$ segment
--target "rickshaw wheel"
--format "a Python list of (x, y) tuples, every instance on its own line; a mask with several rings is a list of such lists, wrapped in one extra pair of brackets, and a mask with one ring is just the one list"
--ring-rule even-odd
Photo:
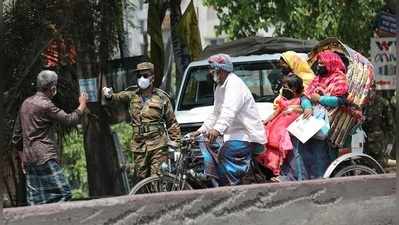
[(193, 189), (187, 182), (183, 181), (182, 185), (179, 180), (176, 177), (167, 175), (162, 175), (164, 176), (155, 176), (149, 177), (143, 180), (136, 184), (130, 192), (129, 195), (146, 194), (164, 192), (178, 191), (185, 190), (191, 190)]
[(334, 176), (335, 177), (356, 176), (363, 175), (377, 175), (378, 173), (378, 172), (369, 167), (362, 165), (349, 165), (351, 166), (347, 166), (338, 171)]

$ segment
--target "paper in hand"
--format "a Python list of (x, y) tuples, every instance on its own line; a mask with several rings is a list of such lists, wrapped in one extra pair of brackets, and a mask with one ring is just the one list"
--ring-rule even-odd
[(97, 91), (98, 93), (97, 84), (97, 79), (95, 78), (92, 78), (88, 79), (79, 79), (80, 93), (86, 93), (88, 97), (88, 102), (97, 102)]
[(310, 118), (306, 119), (303, 118), (303, 114), (292, 123), (291, 123), (287, 129), (288, 131), (289, 132), (297, 138), (303, 143), (305, 143), (319, 131), (324, 125), (324, 121), (322, 120), (316, 119), (315, 117), (311, 116)]

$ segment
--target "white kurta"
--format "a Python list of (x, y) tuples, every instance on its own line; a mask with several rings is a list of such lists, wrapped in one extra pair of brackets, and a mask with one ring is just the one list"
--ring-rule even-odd
[(224, 136), (224, 141), (237, 140), (257, 143), (261, 144), (265, 144), (265, 133), (261, 118), (256, 107), (255, 101), (249, 89), (243, 81), (234, 73), (230, 73), (222, 85), (217, 85), (214, 95), (214, 110), (204, 122), (204, 123), (199, 130), (201, 132), (206, 132), (211, 129), (215, 129)]

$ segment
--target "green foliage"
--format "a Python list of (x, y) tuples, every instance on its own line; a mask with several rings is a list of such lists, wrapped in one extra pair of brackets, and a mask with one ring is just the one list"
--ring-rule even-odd
[(63, 167), (67, 178), (72, 188), (73, 198), (83, 198), (88, 197), (88, 186), (86, 164), (85, 153), (83, 145), (83, 133), (79, 130), (75, 130), (66, 136), (63, 151)]
[(131, 162), (131, 159), (132, 155), (130, 149), (130, 145), (132, 137), (132, 128), (130, 124), (123, 122), (125, 123), (122, 123), (116, 124), (112, 126), (112, 130), (116, 132), (118, 136), (124, 152), (127, 157), (128, 161)]
[[(36, 91), (35, 84), (36, 76), (43, 67), (43, 59), (42, 54), (53, 41), (64, 41), (65, 45), (73, 46), (77, 54), (75, 60), (67, 60), (63, 50), (59, 51), (59, 64), (51, 68), (59, 74), (58, 87), (58, 93), (54, 101), (57, 106), (68, 112), (74, 111), (78, 103), (77, 98), (79, 93), (78, 78), (89, 76), (95, 77), (106, 72), (106, 65), (118, 46), (118, 35), (123, 32), (123, 8), (129, 8), (134, 7), (134, 0), (119, 0), (115, 1), (103, 0), (49, 0), (45, 1), (29, 0), (10, 0), (3, 3), (4, 29), (0, 32), (1, 56), (1, 63), (7, 65), (0, 71), (2, 77), (1, 84), (5, 86), (4, 95), (4, 103), (1, 107), (5, 111), (2, 116), (7, 119), (10, 125), (15, 118), (22, 101)], [(87, 178), (82, 135), (70, 127), (60, 126), (57, 128), (59, 136), (66, 138), (65, 149), (63, 158), (67, 175), (74, 189), (74, 197), (87, 197)], [(15, 172), (11, 181), (19, 180)], [(10, 137), (12, 129), (8, 129), (8, 137)], [(18, 186), (17, 182), (9, 186)]]
[(274, 35), (279, 36), (285, 36), (304, 39), (314, 39), (321, 40), (333, 36), (337, 37), (353, 48), (361, 51), (366, 54), (369, 47), (369, 39), (372, 35), (375, 16), (380, 11), (384, 4), (384, 0), (340, 0), (336, 1), (324, 0), (261, 0), (205, 0), (206, 4), (214, 7), (221, 22), (217, 29), (218, 33), (224, 32), (234, 39), (255, 35), (258, 30), (273, 27), (275, 28)]
[[(75, 130), (69, 134), (65, 137), (65, 141), (63, 147), (63, 167), (67, 178), (72, 188), (73, 199), (80, 199), (88, 197), (88, 185), (86, 164), (85, 153), (83, 145), (83, 135), (81, 130)], [(131, 126), (127, 123), (121, 123), (112, 126), (112, 129), (117, 133), (124, 152), (127, 157), (129, 162), (131, 162), (130, 142), (132, 137), (132, 130)]]
[[(101, 0), (76, 0), (72, 1), (58, 0), (37, 1), (31, 0), (13, 0), (4, 2), (4, 31), (0, 36), (0, 41), (4, 47), (2, 60), (6, 66), (3, 80), (9, 94), (6, 98), (6, 109), (13, 119), (23, 99), (35, 93), (35, 78), (39, 71), (43, 69), (42, 53), (48, 46), (50, 40), (63, 40), (76, 48), (78, 63), (86, 65), (90, 63), (96, 66), (85, 66), (82, 70), (83, 75), (95, 76), (105, 72), (107, 62), (115, 52), (118, 42), (118, 34), (123, 31), (123, 8), (130, 8), (135, 7), (131, 0), (121, 0), (115, 1)], [(79, 89), (77, 81), (78, 76), (82, 76), (77, 69), (76, 64), (68, 64), (64, 60), (54, 69), (59, 75), (59, 98), (55, 99), (56, 105), (69, 112), (74, 110), (77, 105), (77, 97)], [(81, 62), (90, 58), (89, 62)], [(65, 57), (60, 54), (60, 58)]]

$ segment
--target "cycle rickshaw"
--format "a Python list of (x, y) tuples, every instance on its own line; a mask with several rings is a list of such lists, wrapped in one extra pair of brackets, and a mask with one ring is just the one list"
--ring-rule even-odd
[[(362, 134), (362, 130), (361, 126), (363, 117), (362, 110), (366, 107), (369, 94), (372, 90), (372, 83), (374, 79), (374, 72), (372, 64), (362, 55), (335, 38), (329, 38), (320, 42), (313, 49), (309, 54), (308, 61), (311, 66), (314, 63), (316, 54), (325, 50), (331, 50), (339, 54), (347, 68), (347, 76), (350, 88), (349, 93), (347, 98), (348, 102), (347, 106), (329, 111), (329, 116), (331, 123), (331, 131), (329, 140), (332, 147), (339, 150), (339, 155), (330, 165), (322, 178), (363, 175), (371, 175), (384, 173), (383, 167), (374, 159), (370, 156), (364, 153), (362, 147), (364, 140), (360, 140), (353, 145), (357, 145), (357, 151), (352, 151), (352, 146), (347, 147), (346, 142), (354, 134)], [(183, 147), (180, 153), (176, 153), (176, 149), (170, 148), (170, 158), (167, 164), (164, 164), (161, 175), (144, 179), (135, 185), (130, 192), (130, 194), (138, 194), (171, 191), (188, 190), (208, 187), (206, 178), (203, 173), (203, 165), (201, 165), (201, 151), (188, 140), (183, 138)], [(268, 174), (255, 163), (251, 163), (251, 174), (253, 182), (268, 182)]]

